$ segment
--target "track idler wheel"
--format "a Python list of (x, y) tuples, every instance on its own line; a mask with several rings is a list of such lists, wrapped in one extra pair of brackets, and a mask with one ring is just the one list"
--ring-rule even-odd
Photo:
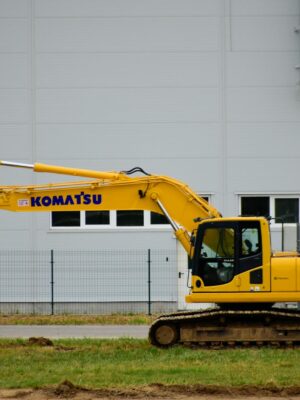
[(179, 339), (179, 334), (178, 329), (176, 325), (172, 323), (162, 322), (164, 323), (159, 324), (155, 326), (151, 333), (151, 342), (156, 345), (162, 347), (168, 347), (174, 345)]

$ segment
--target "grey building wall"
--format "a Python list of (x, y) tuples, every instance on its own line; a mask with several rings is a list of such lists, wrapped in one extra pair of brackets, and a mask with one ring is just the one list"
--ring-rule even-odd
[[(125, 170), (137, 165), (152, 173), (170, 175), (186, 182), (197, 192), (211, 194), (212, 203), (225, 215), (239, 214), (238, 195), (242, 193), (300, 193), (298, 174), (300, 151), (300, 70), (294, 67), (300, 64), (300, 34), (294, 31), (300, 23), (300, 4), (298, 0), (77, 0), (0, 0), (0, 138), (1, 158), (25, 162), (39, 161), (54, 164), (103, 170)], [(49, 214), (16, 214), (1, 212), (0, 248), (141, 248), (154, 247), (175, 248), (175, 241), (170, 231), (155, 229), (96, 230), (85, 232), (72, 230), (56, 232), (50, 229)], [(0, 184), (20, 184), (59, 181), (64, 177), (34, 175), (27, 171), (0, 169)]]

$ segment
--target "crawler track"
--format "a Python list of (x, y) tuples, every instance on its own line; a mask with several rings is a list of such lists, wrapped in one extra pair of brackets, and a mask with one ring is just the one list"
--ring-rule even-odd
[(300, 312), (297, 310), (290, 310), (274, 308), (269, 310), (231, 310), (213, 309), (197, 311), (176, 313), (160, 316), (151, 326), (149, 332), (149, 340), (153, 345), (161, 347), (169, 347), (177, 343), (191, 346), (212, 347), (259, 346), (259, 347), (268, 345), (289, 347), (300, 344)]

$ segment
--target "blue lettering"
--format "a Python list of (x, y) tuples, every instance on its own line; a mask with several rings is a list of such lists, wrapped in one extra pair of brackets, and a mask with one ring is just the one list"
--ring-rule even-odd
[(74, 195), (75, 201), (76, 199), (76, 204), (80, 205), (81, 203), (81, 195)]
[(45, 206), (43, 207), (56, 206), (81, 205), (81, 204), (88, 205), (92, 204), (99, 205), (102, 203), (102, 194), (86, 194), (82, 191), (80, 194), (70, 195), (66, 195), (66, 198), (62, 195), (54, 195), (53, 197), (47, 196), (42, 196), (44, 197), (39, 196), (30, 198), (31, 203), (31, 207), (38, 207)]
[(93, 204), (96, 204), (97, 205), (101, 204), (102, 200), (102, 196), (100, 195), (94, 195), (92, 196), (93, 198)]
[(47, 207), (51, 205), (51, 198), (48, 196), (44, 196), (42, 199), (42, 205)]
[(74, 205), (74, 201), (71, 195), (67, 195), (65, 201), (64, 205)]
[(39, 207), (41, 206), (40, 199), (41, 201), (41, 197), (31, 197), (31, 207), (37, 207), (35, 206)]
[(84, 195), (84, 200), (83, 204), (87, 205), (91, 204), (91, 195), (87, 194)]
[(53, 206), (57, 206), (64, 205), (64, 200), (62, 195), (58, 196), (53, 196), (52, 200), (52, 204)]

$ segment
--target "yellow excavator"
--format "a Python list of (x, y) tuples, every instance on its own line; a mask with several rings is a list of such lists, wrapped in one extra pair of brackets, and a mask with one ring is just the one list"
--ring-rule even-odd
[[(233, 346), (237, 344), (250, 344), (263, 345), (271, 343), (277, 345), (290, 345), (300, 342), (300, 311), (282, 308), (274, 308), (274, 303), (285, 302), (300, 302), (300, 259), (298, 253), (286, 252), (271, 253), (269, 221), (262, 217), (241, 217), (223, 218), (219, 211), (192, 191), (186, 184), (169, 177), (149, 174), (138, 167), (128, 171), (114, 172), (106, 172), (49, 165), (40, 163), (28, 164), (4, 161), (0, 161), (0, 165), (9, 167), (28, 168), (36, 172), (58, 174), (90, 178), (86, 180), (38, 185), (14, 186), (0, 186), (0, 209), (19, 212), (94, 210), (148, 210), (164, 215), (172, 227), (177, 238), (188, 254), (191, 273), (191, 283), (190, 292), (186, 297), (187, 303), (215, 303), (217, 307), (206, 310), (180, 312), (161, 316), (150, 326), (149, 337), (152, 344), (167, 347), (177, 343), (208, 346), (220, 345)], [(132, 177), (135, 172), (140, 175)]]

